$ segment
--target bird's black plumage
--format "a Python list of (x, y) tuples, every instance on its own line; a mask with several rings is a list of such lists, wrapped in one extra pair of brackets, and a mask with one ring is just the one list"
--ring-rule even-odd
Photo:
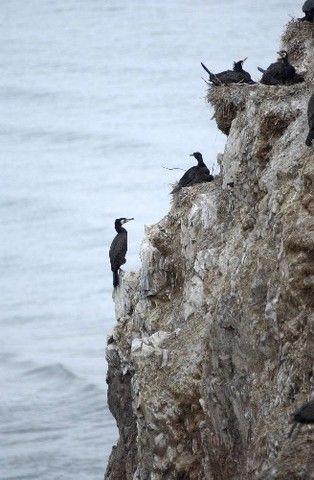
[(291, 437), (295, 429), (298, 424), (313, 424), (314, 422), (314, 399), (313, 399), (308, 402), (304, 404), (292, 414), (292, 418), (293, 424), (291, 429), (287, 437)]
[(311, 146), (314, 139), (314, 93), (313, 93), (309, 101), (307, 114), (308, 116), (309, 132), (305, 142), (307, 146)]
[(189, 187), (196, 184), (206, 182), (211, 182), (214, 178), (210, 173), (202, 158), (202, 154), (198, 152), (194, 152), (191, 156), (193, 156), (197, 161), (199, 165), (192, 167), (188, 170), (185, 173), (181, 178), (176, 186), (172, 191), (171, 194), (178, 192), (181, 188), (185, 187)]
[(305, 21), (314, 22), (314, 0), (306, 0), (302, 8), (302, 10), (305, 14), (305, 16), (298, 20)]
[(314, 423), (314, 400), (312, 400), (302, 405), (299, 409), (295, 411), (293, 415), (293, 419), (295, 422), (309, 424)]
[(122, 265), (126, 262), (127, 244), (127, 233), (126, 229), (121, 226), (134, 218), (129, 219), (125, 218), (120, 218), (115, 220), (115, 229), (117, 233), (111, 244), (109, 252), (109, 256), (111, 265), (111, 269), (113, 273), (113, 286), (116, 287), (119, 285), (119, 270)]
[(255, 83), (252, 79), (250, 74), (243, 69), (243, 64), (246, 58), (245, 59), (235, 62), (234, 61), (233, 70), (227, 70), (216, 74), (212, 73), (201, 61), (201, 64), (204, 69), (209, 75), (209, 80), (213, 85), (217, 86), (229, 84), (234, 83), (242, 83), (253, 84)]
[(279, 56), (277, 62), (272, 63), (266, 70), (259, 67), (257, 69), (263, 73), (261, 83), (268, 85), (272, 85), (289, 84), (299, 83), (305, 81), (302, 75), (298, 74), (293, 66), (289, 61), (288, 53), (284, 49), (283, 51), (278, 52)]

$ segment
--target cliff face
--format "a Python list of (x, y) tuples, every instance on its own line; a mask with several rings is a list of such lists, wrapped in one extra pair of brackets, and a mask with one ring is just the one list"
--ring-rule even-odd
[[(313, 150), (304, 145), (307, 132), (307, 101), (313, 89), (313, 41), (311, 25), (297, 22), (290, 25), (282, 40), (299, 70), (307, 71), (306, 83), (287, 87), (245, 86), (220, 87), (208, 94), (215, 107), (217, 124), (229, 133), (224, 154), (218, 157), (221, 173), (213, 183), (182, 189), (165, 218), (147, 229), (141, 252), (142, 267), (139, 273), (124, 274), (122, 285), (114, 295), (117, 323), (107, 347), (109, 395), (109, 405), (118, 422), (120, 439), (111, 456), (105, 478), (109, 480), (148, 480), (305, 479), (310, 477), (311, 429), (305, 426), (296, 437), (286, 438), (290, 429), (289, 416), (309, 395), (313, 378), (310, 311), (313, 305), (314, 265), (313, 215), (314, 211), (313, 183), (314, 179)], [(231, 181), (235, 182), (233, 188), (226, 185)]]

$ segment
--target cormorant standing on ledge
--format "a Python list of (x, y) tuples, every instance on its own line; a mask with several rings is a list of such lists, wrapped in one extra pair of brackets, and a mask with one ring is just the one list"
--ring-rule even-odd
[(302, 10), (305, 14), (305, 16), (304, 17), (299, 19), (301, 21), (308, 21), (313, 23), (314, 21), (314, 0), (306, 0), (302, 8)]
[(127, 242), (127, 233), (126, 229), (121, 226), (135, 218), (126, 219), (128, 218), (120, 218), (115, 220), (115, 229), (117, 232), (117, 234), (113, 240), (110, 247), (109, 256), (111, 265), (111, 269), (113, 273), (113, 285), (115, 289), (119, 284), (119, 270), (121, 266), (126, 262)]
[(290, 438), (295, 428), (298, 423), (305, 424), (313, 424), (314, 422), (314, 400), (312, 400), (304, 404), (298, 409), (293, 413), (292, 419), (294, 422), (294, 424), (289, 434)]
[(309, 132), (305, 143), (306, 143), (307, 146), (311, 146), (314, 139), (314, 93), (313, 93), (309, 101), (307, 114), (308, 116)]
[(182, 188), (191, 186), (200, 183), (213, 181), (214, 177), (210, 173), (208, 169), (203, 160), (202, 154), (199, 152), (195, 152), (189, 156), (193, 156), (197, 161), (199, 165), (192, 167), (188, 170), (185, 173), (181, 178), (175, 188), (171, 192), (171, 194), (178, 192)]
[(209, 71), (209, 70), (201, 61), (201, 64), (204, 69), (209, 75), (209, 80), (216, 86), (224, 85), (234, 83), (240, 83), (255, 84), (251, 77), (249, 73), (243, 70), (243, 64), (247, 58), (234, 62), (233, 66), (233, 70), (228, 70), (215, 74)]
[(278, 57), (277, 62), (273, 63), (265, 70), (260, 67), (257, 69), (263, 73), (261, 83), (268, 85), (292, 84), (296, 83), (300, 83), (304, 81), (304, 79), (302, 75), (296, 73), (296, 71), (289, 61), (288, 54), (286, 50), (282, 50), (278, 52), (279, 57)]

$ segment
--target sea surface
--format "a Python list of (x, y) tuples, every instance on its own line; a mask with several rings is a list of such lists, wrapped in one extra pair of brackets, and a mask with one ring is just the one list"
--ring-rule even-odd
[(282, 27), (293, 15), (300, 15), (302, 2), (273, 0), (258, 1), (246, 0), (123, 0), (1, 0), (0, 5), (0, 89), (1, 225), (0, 332), (1, 336), (0, 371), (0, 480), (102, 480), (111, 446), (117, 439), (115, 423), (106, 405), (105, 366), (104, 353), (106, 336), (114, 323), (110, 269), (108, 265), (108, 247), (114, 234), (113, 219), (123, 216), (136, 218), (128, 225), (129, 239), (127, 270), (138, 268), (140, 244), (145, 224), (154, 223), (168, 211), (170, 186), (183, 172), (162, 167), (191, 167), (190, 152), (201, 151), (209, 167), (217, 171), (216, 155), (224, 149), (225, 137), (217, 131), (210, 109), (204, 104), (205, 87), (200, 60), (215, 72), (232, 66), (232, 61), (248, 56), (247, 69), (258, 79), (257, 65), (265, 67), (275, 58)]

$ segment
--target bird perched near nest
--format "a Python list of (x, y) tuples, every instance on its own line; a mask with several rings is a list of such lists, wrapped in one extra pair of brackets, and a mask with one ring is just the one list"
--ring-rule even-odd
[(307, 115), (308, 116), (309, 132), (305, 142), (307, 146), (311, 146), (314, 139), (314, 93), (313, 93), (309, 101)]
[(109, 256), (111, 265), (111, 269), (113, 273), (113, 285), (115, 289), (119, 284), (119, 270), (122, 265), (126, 262), (127, 244), (127, 233), (126, 229), (121, 226), (135, 218), (126, 219), (128, 218), (119, 218), (115, 220), (115, 229), (117, 233), (111, 244), (109, 252)]
[(209, 80), (212, 84), (216, 86), (225, 85), (233, 83), (237, 83), (256, 84), (252, 79), (250, 74), (243, 69), (243, 64), (247, 58), (234, 62), (233, 70), (227, 70), (216, 74), (212, 73), (201, 61), (201, 64), (204, 69), (209, 75)]
[(208, 169), (203, 160), (202, 154), (199, 152), (195, 152), (189, 156), (194, 156), (198, 163), (197, 166), (192, 167), (188, 170), (185, 173), (171, 192), (171, 194), (177, 193), (181, 188), (185, 187), (189, 187), (196, 184), (206, 182), (211, 182), (214, 178), (210, 173)]
[(292, 434), (298, 423), (299, 424), (313, 424), (314, 422), (314, 399), (304, 404), (298, 409), (296, 410), (292, 416), (292, 420), (294, 423), (290, 431), (289, 436), (290, 438)]
[(272, 63), (266, 70), (258, 66), (258, 70), (263, 73), (261, 83), (268, 85), (293, 84), (299, 83), (304, 81), (304, 77), (296, 72), (295, 68), (293, 66), (289, 61), (288, 53), (284, 50), (278, 51), (278, 57), (277, 62)]
[(314, 0), (306, 0), (302, 8), (302, 10), (305, 14), (306, 15), (298, 20), (303, 21), (314, 22)]

